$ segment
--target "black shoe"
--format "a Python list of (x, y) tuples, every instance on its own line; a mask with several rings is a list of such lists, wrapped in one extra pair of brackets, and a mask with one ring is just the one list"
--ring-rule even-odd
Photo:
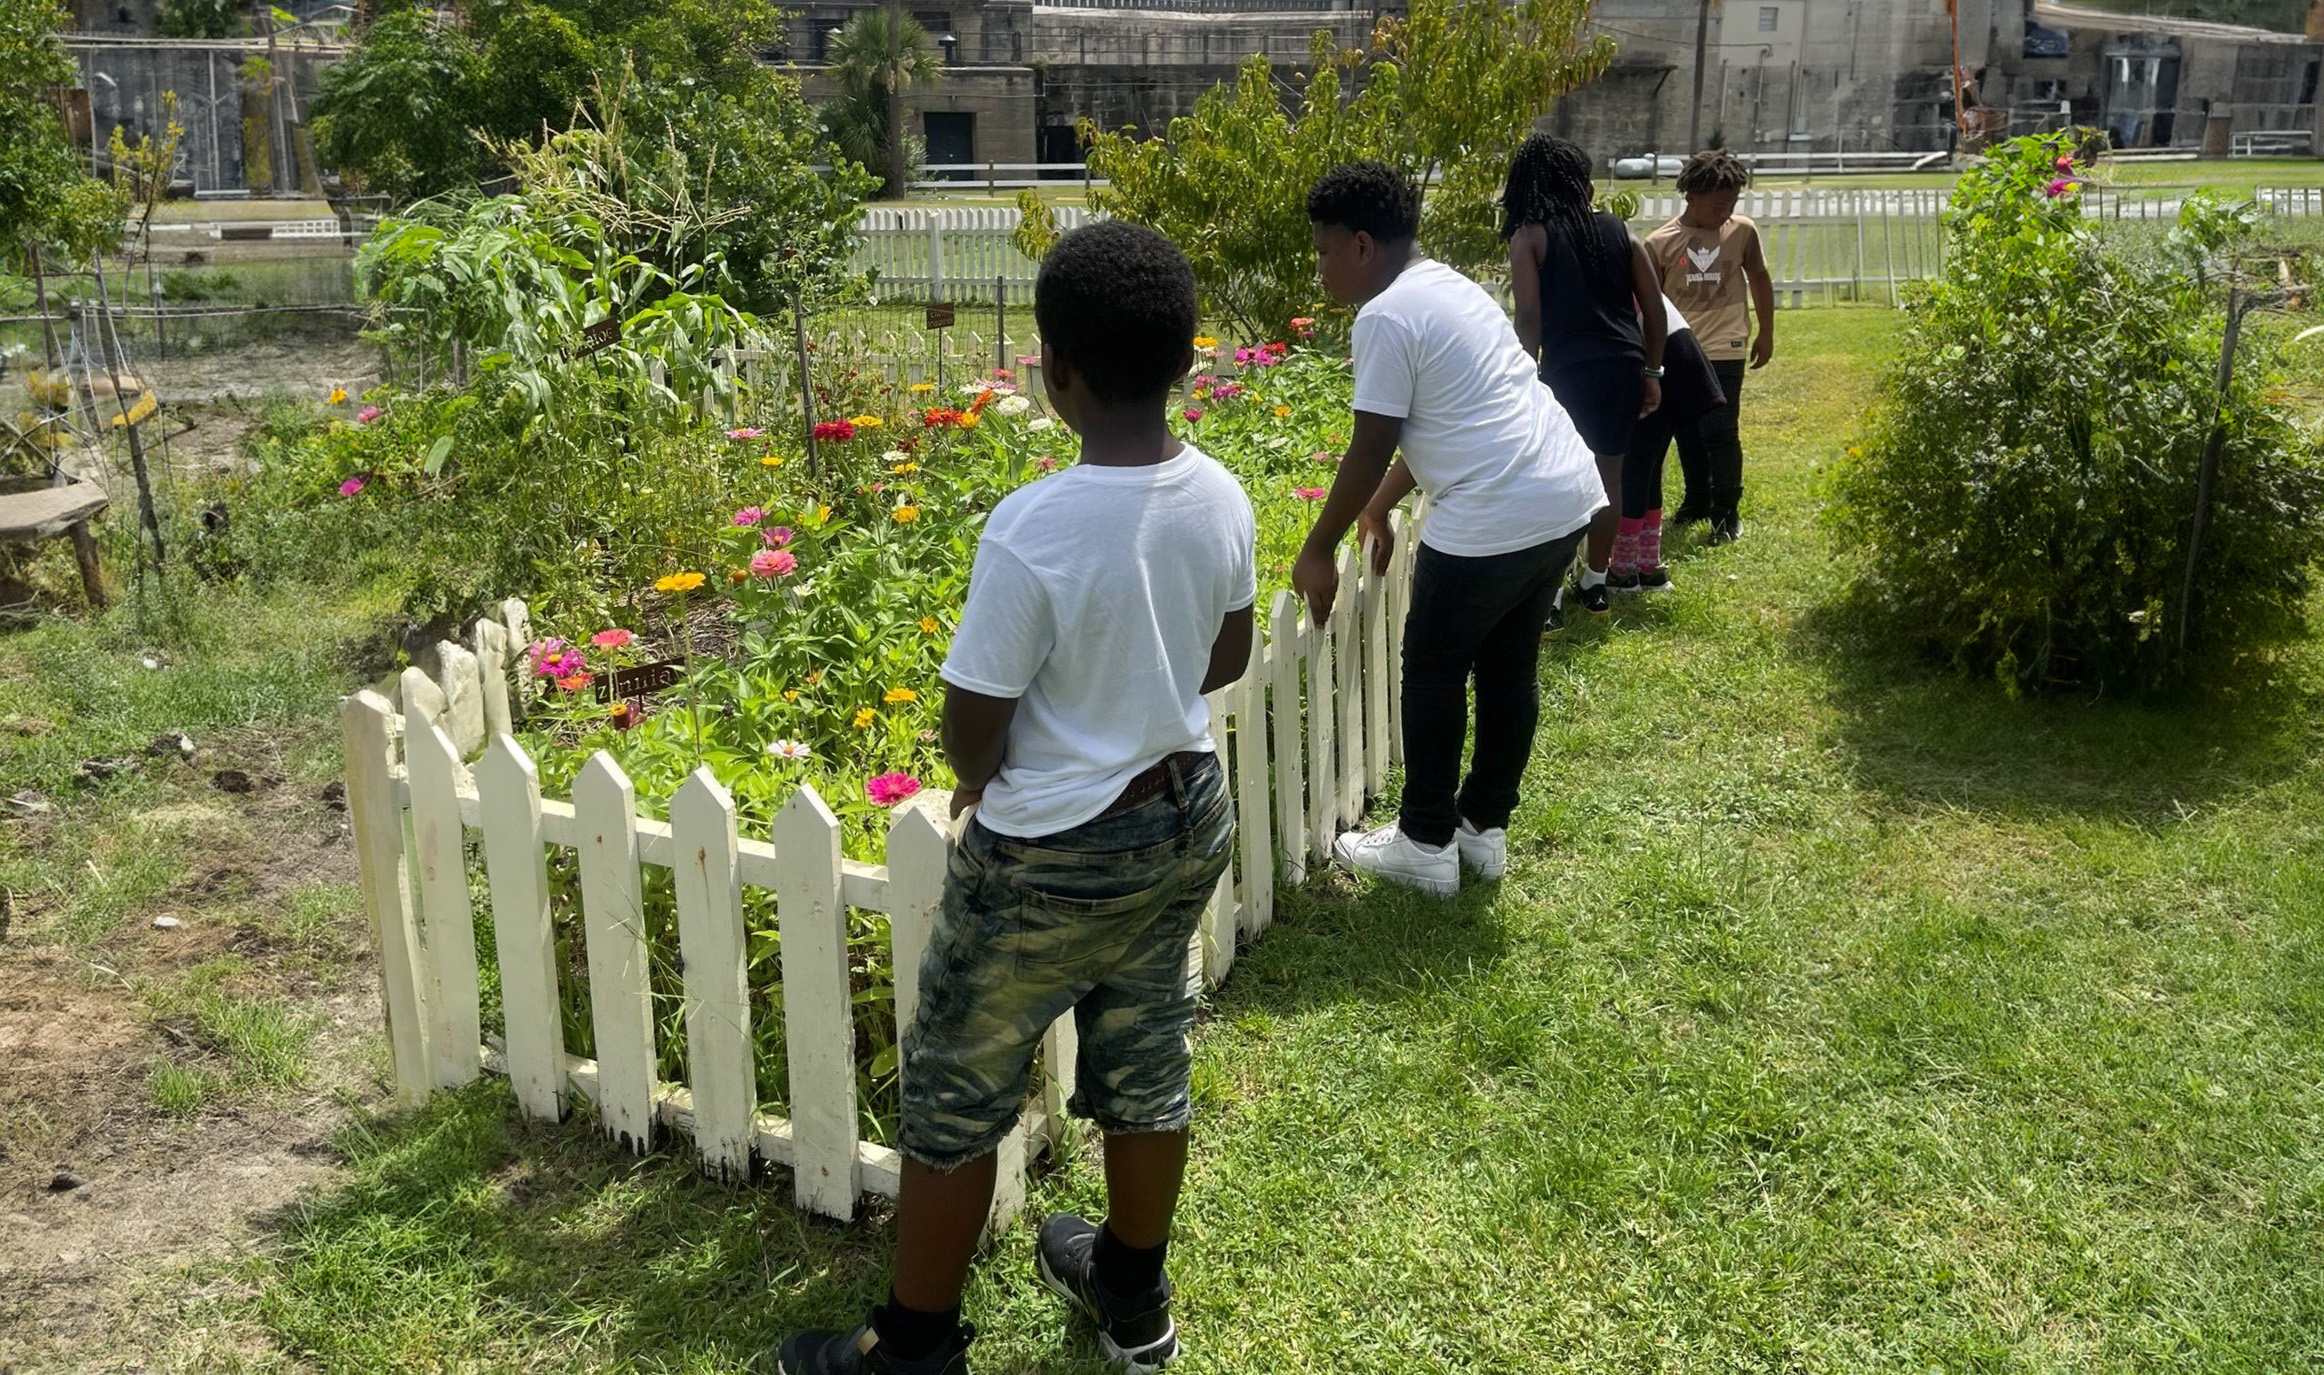
[(1683, 504), (1669, 517), (1668, 524), (1675, 528), (1708, 521), (1711, 517), (1707, 510), (1692, 504)]
[(1649, 569), (1641, 569), (1637, 575), (1639, 590), (1649, 593), (1668, 590), (1673, 585), (1667, 567), (1659, 565)]
[(874, 1331), (868, 1324), (851, 1332), (813, 1331), (795, 1334), (783, 1342), (778, 1359), (778, 1375), (971, 1375), (965, 1352), (976, 1335), (973, 1327), (961, 1323), (953, 1339), (927, 1357), (909, 1362), (882, 1349)]
[(1636, 570), (1625, 572), (1610, 572), (1606, 584), (1609, 591), (1614, 594), (1634, 594), (1641, 590), (1641, 576)]
[(1574, 586), (1572, 594), (1579, 602), (1583, 610), (1590, 614), (1602, 616), (1610, 613), (1610, 597), (1606, 585), (1602, 583), (1595, 586), (1583, 586), (1577, 582)]
[(1742, 528), (1738, 515), (1728, 513), (1713, 518), (1709, 543), (1716, 545), (1730, 544), (1739, 539)]
[(1566, 625), (1562, 602), (1553, 602), (1549, 610), (1541, 631), (1542, 638), (1547, 639), (1557, 636), (1564, 630)]
[(1094, 1257), (1100, 1229), (1079, 1216), (1058, 1213), (1044, 1221), (1037, 1238), (1037, 1267), (1042, 1282), (1097, 1327), (1100, 1344), (1106, 1359), (1128, 1375), (1150, 1375), (1176, 1359), (1181, 1352), (1171, 1312), (1172, 1290), (1166, 1277), (1149, 1293), (1124, 1299), (1104, 1290), (1097, 1281)]

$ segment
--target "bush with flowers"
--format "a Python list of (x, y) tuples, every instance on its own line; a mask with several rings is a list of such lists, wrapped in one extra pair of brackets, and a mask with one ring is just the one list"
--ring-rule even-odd
[[(2259, 319), (2246, 324), (2233, 383), (2222, 397), (2215, 387), (2225, 320), (2218, 273), (2251, 244), (2251, 218), (2201, 196), (2190, 200), (2164, 254), (2143, 254), (2100, 236), (2080, 208), (2082, 138), (2056, 135), (2016, 139), (1961, 176), (1946, 221), (1948, 272), (1908, 295), (1909, 323), (1866, 430), (1835, 474), (1830, 517), (1865, 594), (1886, 621), (1935, 652), (2016, 689), (2055, 685), (2157, 686), (2305, 630), (2303, 618), (2324, 546), (2324, 451), (2299, 428), (2282, 392), (2287, 363), (2278, 332)], [(2191, 605), (2182, 593), (2202, 452), (2216, 417), (2225, 425), (2222, 463)]]

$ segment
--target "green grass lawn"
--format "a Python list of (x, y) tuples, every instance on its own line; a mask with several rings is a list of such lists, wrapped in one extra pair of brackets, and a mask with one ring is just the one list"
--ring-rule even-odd
[[(1546, 715), (1506, 881), (1444, 904), (1327, 877), (1285, 897), (1276, 923), (1213, 998), (1197, 1042), (1198, 1148), (1174, 1253), (1190, 1372), (1893, 1371), (2293, 1370), (2324, 1363), (2324, 654), (2309, 645), (2261, 674), (2176, 706), (2087, 699), (2024, 702), (1927, 668), (1840, 608), (1844, 576), (1816, 522), (1818, 470), (1846, 441), (1895, 323), (1887, 312), (1821, 311), (1787, 317), (1781, 358), (1746, 389), (1747, 536), (1733, 548), (1679, 548), (1676, 592), (1571, 630), (1542, 654)], [(349, 1130), (350, 1182), (279, 1219), (266, 1257), (242, 1266), (243, 1296), (190, 1301), (188, 1325), (250, 1332), (287, 1355), (213, 1359), (334, 1370), (737, 1370), (794, 1325), (851, 1322), (884, 1290), (885, 1218), (840, 1228), (795, 1213), (784, 1176), (741, 1190), (700, 1181), (680, 1150), (632, 1162), (578, 1124), (526, 1129), (494, 1083)], [(980, 1373), (1095, 1371), (1094, 1347), (1032, 1279), (1029, 1225), (1019, 1225), (992, 1252), (968, 1295)], [(1033, 1211), (1102, 1206), (1095, 1149), (1081, 1148), (1035, 1190)]]

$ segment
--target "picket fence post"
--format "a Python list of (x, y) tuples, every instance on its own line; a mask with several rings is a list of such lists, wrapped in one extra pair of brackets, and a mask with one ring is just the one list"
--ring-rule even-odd
[(1335, 688), (1334, 640), (1341, 604), (1335, 602), (1334, 613), (1318, 624), (1311, 617), (1302, 622), (1302, 630), (1307, 650), (1308, 690), (1304, 712), (1307, 731), (1309, 775), (1309, 854), (1320, 867), (1330, 863), (1339, 823), (1338, 752), (1336, 738), (1337, 694)]
[(407, 671), (405, 749), (425, 946), (433, 984), (429, 1036), (435, 1086), (454, 1089), (477, 1078), (481, 1064), (480, 996), (472, 911), (468, 897), (464, 832), (458, 797), (465, 773), (453, 744), (411, 688)]
[(674, 797), (670, 810), (672, 859), (685, 990), (684, 1008), (694, 1136), (705, 1164), (714, 1176), (734, 1181), (748, 1179), (757, 1099), (747, 974), (746, 941), (737, 872), (739, 850), (734, 802), (707, 767), (697, 769)]
[[(1202, 937), (1204, 948), (1204, 977), (1207, 984), (1215, 986), (1225, 978), (1233, 965), (1239, 921), (1231, 862), (1216, 883), (1211, 901), (1204, 914)], [(1225, 688), (1207, 694), (1211, 738), (1220, 752), (1219, 759), (1224, 764), (1229, 746), (1230, 694)]]
[(1394, 690), (1387, 690), (1389, 749), (1390, 762), (1400, 766), (1404, 761), (1403, 714), (1401, 683), (1405, 621), (1409, 611), (1413, 569), (1416, 558), (1417, 525), (1400, 510), (1391, 512), (1389, 519), (1395, 541), (1389, 581), (1390, 602), (1387, 629), (1389, 670), (1396, 675)]
[(1262, 637), (1255, 627), (1244, 673), (1235, 688), (1235, 727), (1233, 741), (1234, 782), (1236, 787), (1242, 888), (1240, 932), (1254, 937), (1271, 922), (1275, 869), (1273, 854), (1273, 819), (1268, 789), (1269, 761), (1269, 734), (1267, 665)]
[(1364, 727), (1363, 702), (1370, 687), (1364, 681), (1361, 638), (1367, 589), (1356, 549), (1344, 544), (1337, 555), (1340, 593), (1333, 612), (1338, 718), (1336, 728), (1341, 752), (1339, 766), (1339, 816), (1343, 826), (1354, 828), (1362, 812), (1365, 798)]
[(365, 689), (348, 698), (340, 708), (348, 772), (347, 796), (350, 828), (356, 847), (363, 897), (381, 961), (384, 1009), (399, 1100), (410, 1106), (426, 1100), (432, 1087), (427, 1040), (428, 1011), (410, 890), (405, 881), (403, 809), (397, 799), (394, 783), (393, 709), (384, 697)]
[(634, 786), (610, 755), (600, 750), (584, 766), (574, 785), (575, 837), (578, 852), (597, 1067), (596, 1089), (601, 1126), (607, 1135), (642, 1155), (652, 1140), (655, 1045), (643, 913)]
[(1366, 544), (1360, 558), (1365, 584), (1363, 640), (1366, 684), (1364, 696), (1365, 791), (1376, 797), (1385, 787), (1390, 755), (1388, 736), (1389, 702), (1398, 694), (1391, 681), (1388, 652), (1388, 624), (1394, 568), (1375, 571), (1379, 551), (1376, 545)]
[(1270, 606), (1268, 660), (1273, 708), (1272, 725), (1275, 771), (1274, 787), (1282, 881), (1295, 885), (1305, 882), (1308, 834), (1302, 745), (1303, 699), (1301, 669), (1304, 607), (1290, 591), (1277, 591)]
[(772, 831), (778, 856), (777, 893), (789, 1082), (788, 1112), (793, 1132), (795, 1199), (802, 1208), (843, 1221), (852, 1219), (858, 1190), (854, 1042), (847, 953), (847, 920), (841, 894), (840, 832), (836, 819), (813, 788), (803, 785), (775, 818)]
[(535, 1120), (558, 1121), (568, 1094), (542, 823), (542, 806), (537, 767), (509, 735), (497, 735), (475, 769), (505, 1025), (505, 1063), (520, 1110)]

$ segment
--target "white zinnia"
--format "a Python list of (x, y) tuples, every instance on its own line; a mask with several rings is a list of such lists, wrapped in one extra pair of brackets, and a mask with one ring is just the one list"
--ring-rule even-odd
[(1031, 401), (1025, 396), (1012, 394), (1004, 397), (995, 404), (994, 408), (1000, 415), (1012, 417), (1022, 415), (1031, 409)]
[(1056, 422), (1053, 418), (1045, 416), (1029, 422), (1027, 429), (1032, 432), (1041, 432), (1046, 431), (1054, 427)]
[(774, 758), (791, 761), (804, 761), (812, 758), (813, 752), (810, 746), (803, 741), (792, 739), (781, 739), (769, 744), (766, 748), (768, 754)]

